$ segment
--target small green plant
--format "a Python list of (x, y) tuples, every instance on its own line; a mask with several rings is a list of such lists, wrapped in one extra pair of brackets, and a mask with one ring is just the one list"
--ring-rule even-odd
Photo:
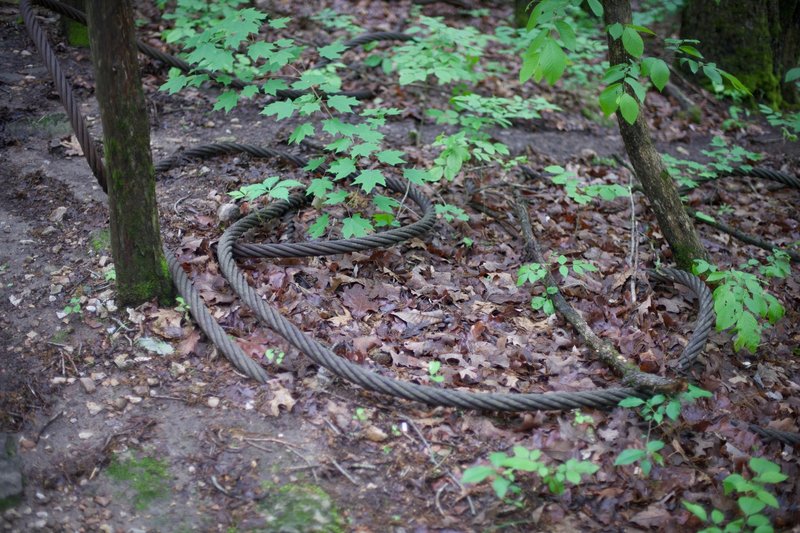
[(714, 265), (702, 260), (696, 260), (691, 271), (696, 275), (702, 275), (707, 282), (717, 284), (713, 294), (717, 331), (730, 330), (735, 335), (734, 346), (736, 350), (744, 348), (753, 353), (757, 350), (765, 323), (758, 321), (766, 319), (768, 325), (774, 325), (785, 313), (785, 309), (776, 297), (766, 291), (764, 287), (766, 282), (754, 273), (745, 271), (756, 269), (758, 273), (765, 277), (787, 277), (790, 267), (788, 256), (783, 252), (775, 251), (764, 265), (754, 258), (741, 265), (739, 269), (721, 270)]
[(441, 368), (441, 362), (436, 360), (428, 362), (428, 370), (429, 378), (432, 382), (437, 383), (442, 383), (445, 378), (439, 372)]
[(638, 462), (642, 472), (645, 476), (649, 476), (654, 464), (663, 466), (664, 462), (660, 451), (665, 445), (663, 441), (650, 438), (652, 431), (663, 423), (665, 419), (676, 421), (680, 415), (682, 406), (694, 402), (697, 398), (711, 397), (711, 393), (690, 384), (687, 391), (671, 398), (661, 394), (656, 395), (646, 400), (636, 397), (631, 397), (620, 401), (619, 406), (629, 408), (638, 408), (643, 419), (649, 423), (647, 433), (644, 437), (644, 448), (631, 448), (623, 450), (614, 462), (615, 466), (631, 465)]
[[(570, 459), (554, 468), (541, 460), (542, 454), (540, 450), (530, 450), (521, 446), (513, 446), (514, 455), (510, 456), (503, 452), (494, 452), (489, 455), (490, 465), (481, 465), (468, 468), (463, 472), (462, 483), (467, 484), (476, 484), (491, 478), (493, 491), (498, 498), (519, 507), (523, 506), (520, 496), (522, 489), (518, 483), (519, 476), (525, 473), (535, 473), (553, 494), (560, 495), (565, 491), (565, 481), (575, 485), (581, 484), (582, 476), (593, 474), (599, 470), (599, 466), (590, 462)], [(507, 498), (510, 492), (515, 498)]]
[(133, 504), (137, 510), (143, 510), (153, 501), (168, 495), (169, 487), (167, 481), (169, 476), (167, 463), (152, 457), (145, 456), (138, 459), (134, 457), (123, 459), (115, 457), (108, 468), (109, 477), (120, 482), (126, 482), (134, 492)]
[(728, 107), (729, 118), (724, 120), (722, 124), (722, 128), (727, 131), (737, 129), (742, 129), (746, 128), (749, 122), (751, 112), (749, 109), (736, 105), (732, 105)]
[[(466, 237), (464, 237), (461, 242), (466, 248), (470, 248), (472, 247), (474, 243), (473, 239)], [(3, 271), (1, 270), (0, 270), (1, 273)]]
[[(596, 267), (587, 261), (579, 259), (569, 260), (565, 255), (561, 255), (556, 258), (559, 273), (563, 277), (567, 276), (571, 270), (576, 276), (580, 276), (590, 271), (597, 271)], [(521, 286), (526, 283), (534, 284), (547, 276), (547, 268), (539, 263), (529, 263), (521, 266), (518, 271), (517, 286)], [(555, 308), (551, 296), (557, 293), (558, 289), (553, 286), (546, 286), (543, 296), (534, 296), (531, 300), (531, 307), (535, 310), (541, 310), (548, 315), (555, 313)]]
[(601, 184), (583, 185), (574, 171), (569, 171), (558, 165), (553, 165), (545, 168), (545, 171), (554, 175), (550, 177), (554, 184), (563, 185), (568, 197), (580, 205), (584, 205), (596, 198), (609, 201), (619, 197), (626, 196), (630, 194), (629, 188), (616, 184)]
[(705, 508), (701, 505), (683, 500), (682, 504), (694, 515), (710, 526), (701, 530), (700, 533), (719, 533), (752, 531), (756, 533), (772, 533), (774, 530), (768, 517), (761, 512), (767, 507), (779, 508), (779, 502), (772, 493), (767, 490), (767, 485), (781, 483), (789, 477), (782, 473), (779, 465), (762, 458), (752, 457), (748, 464), (749, 468), (755, 475), (748, 480), (739, 474), (731, 474), (723, 480), (724, 495), (736, 494), (738, 507), (743, 516), (727, 523), (724, 513), (717, 509), (713, 509), (709, 515)]
[(575, 425), (586, 424), (590, 426), (594, 425), (594, 420), (592, 416), (582, 413), (580, 409), (576, 409), (574, 412), (574, 416), (573, 420)]
[(362, 423), (366, 422), (369, 418), (369, 414), (367, 413), (366, 409), (362, 407), (357, 407), (352, 419), (356, 420)]
[(113, 265), (109, 265), (108, 267), (104, 269), (103, 274), (105, 281), (110, 281), (108, 282), (116, 281), (116, 273), (115, 269)]
[(64, 307), (63, 312), (65, 315), (76, 314), (81, 314), (82, 309), (79, 297), (74, 297), (69, 300), (68, 304)]
[(709, 144), (709, 148), (700, 152), (709, 158), (708, 163), (700, 163), (695, 161), (676, 158), (668, 154), (663, 154), (662, 158), (669, 172), (680, 185), (693, 188), (697, 186), (698, 182), (691, 178), (697, 177), (704, 181), (710, 180), (730, 174), (736, 167), (746, 171), (752, 170), (751, 162), (757, 161), (762, 158), (761, 154), (751, 152), (739, 146), (730, 147), (724, 138), (715, 136)]
[(260, 183), (243, 186), (239, 189), (227, 193), (234, 199), (243, 199), (249, 201), (253, 201), (260, 197), (265, 196), (275, 199), (288, 199), (290, 188), (304, 186), (301, 182), (291, 179), (287, 179), (281, 180), (278, 176), (273, 176), (265, 179)]
[(272, 349), (274, 348), (269, 348), (265, 350), (264, 356), (266, 360), (277, 365), (282, 364), (283, 359), (284, 361), (285, 354), (283, 351)]
[(766, 119), (768, 123), (772, 126), (780, 128), (782, 134), (785, 139), (792, 142), (796, 142), (800, 133), (800, 112), (788, 113), (783, 113), (777, 110), (774, 110), (766, 105), (760, 103), (759, 109)]

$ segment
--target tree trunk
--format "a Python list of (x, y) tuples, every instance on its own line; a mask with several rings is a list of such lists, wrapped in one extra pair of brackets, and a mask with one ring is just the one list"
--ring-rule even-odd
[(109, 200), (111, 244), (116, 273), (119, 300), (124, 305), (141, 303), (155, 297), (162, 301), (170, 300), (173, 292), (168, 266), (162, 252), (155, 191), (155, 178), (150, 149), (149, 122), (140, 78), (135, 41), (133, 13), (130, 0), (105, 1), (101, 0), (88, 0), (87, 4), (89, 33), (96, 78), (96, 95), (99, 103), (103, 128)]
[[(673, 253), (675, 263), (684, 270), (689, 270), (694, 259), (707, 259), (707, 253), (700, 241), (692, 221), (683, 206), (674, 181), (667, 171), (651, 140), (642, 108), (634, 124), (629, 124), (618, 110), (616, 116), (627, 153), (639, 180), (656, 216), (659, 226)], [(631, 6), (629, 0), (603, 0), (605, 25), (617, 23), (631, 24)], [(623, 46), (621, 39), (615, 40), (607, 33), (609, 52), (609, 62), (612, 66), (629, 61), (629, 57)]]
[(708, 61), (716, 62), (720, 67), (735, 75), (757, 98), (775, 107), (785, 103), (795, 105), (800, 103), (795, 83), (784, 83), (785, 73), (800, 63), (800, 0), (726, 0), (719, 2), (704, 0), (689, 0), (684, 8), (680, 33), (682, 38), (700, 40), (699, 49)]

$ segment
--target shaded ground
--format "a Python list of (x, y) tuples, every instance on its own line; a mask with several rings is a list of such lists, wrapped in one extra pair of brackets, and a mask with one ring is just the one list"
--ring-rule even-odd
[[(800, 281), (796, 271), (770, 288), (786, 305), (787, 316), (767, 334), (757, 355), (733, 354), (729, 335), (713, 334), (695, 379), (716, 397), (688, 410), (684, 421), (664, 430), (668, 461), (649, 478), (611, 464), (623, 448), (640, 447), (644, 426), (629, 411), (585, 411), (593, 422), (576, 422), (576, 413), (486, 415), (413, 405), (365, 393), (318, 370), (241, 307), (216, 270), (212, 249), (221, 232), (218, 211), (229, 191), (272, 174), (293, 177), (297, 172), (274, 162), (232, 157), (190, 165), (163, 178), (158, 186), (164, 238), (193, 269), (193, 277), (219, 321), (257, 358), (268, 348), (288, 352), (281, 363), (265, 361), (275, 378), (260, 386), (237, 375), (186, 319), (182, 309), (117, 309), (110, 280), (105, 202), (75, 144), (49, 78), (17, 18), (15, 6), (2, 5), (0, 215), (0, 412), (3, 430), (15, 434), (26, 482), (23, 502), (4, 512), (0, 523), (8, 530), (97, 531), (307, 531), (310, 526), (287, 523), (312, 508), (328, 528), (360, 531), (505, 530), (582, 531), (696, 528), (679, 500), (689, 499), (733, 511), (718, 481), (741, 466), (754, 451), (781, 464), (790, 479), (776, 490), (782, 507), (774, 517), (776, 525), (790, 527), (799, 521), (797, 453), (731, 425), (732, 418), (797, 432)], [(530, 310), (530, 290), (515, 286), (521, 246), (492, 219), (471, 210), (469, 223), (440, 221), (431, 235), (390, 250), (319, 259), (245, 263), (257, 288), (298, 325), (342, 354), (402, 379), (430, 382), (426, 363), (436, 356), (443, 364), (444, 386), (490, 391), (584, 390), (616, 383), (603, 367), (584, 359), (585, 352), (561, 321)], [(627, 198), (580, 208), (564, 199), (563, 192), (544, 179), (522, 183), (544, 243), (559, 253), (594, 261), (602, 270), (592, 277), (568, 280), (566, 292), (601, 336), (611, 339), (624, 355), (667, 371), (690, 331), (694, 308), (687, 293), (652, 287), (628, 262), (632, 215)], [(516, 152), (530, 155), (533, 168), (571, 164), (600, 181), (628, 180), (627, 174), (604, 159), (622, 152), (617, 129), (585, 119), (569, 98), (535, 86), (524, 91), (545, 91), (569, 111), (497, 133)], [(164, 73), (148, 62), (144, 80), (154, 112), (153, 142), (155, 159), (200, 142), (235, 140), (277, 145), (292, 129), (260, 118), (256, 105), (226, 115), (212, 112), (207, 95), (197, 92), (171, 98), (155, 91)], [(488, 485), (465, 488), (458, 481), (464, 468), (485, 462), (487, 453), (514, 445), (540, 449), (553, 462), (575, 457), (602, 465), (596, 477), (556, 498), (532, 480), (523, 483), (525, 504), (521, 509), (496, 499)], [(692, 199), (733, 206), (731, 217), (744, 230), (787, 243), (800, 239), (797, 193), (746, 180), (709, 187)], [(717, 130), (721, 110), (709, 107), (704, 125), (689, 124), (664, 97), (654, 96), (651, 111), (662, 151), (697, 156)], [(387, 126), (387, 137), (422, 162), (431, 160), (437, 127), (420, 124), (415, 96), (396, 89), (383, 97), (397, 97), (409, 113)], [(752, 150), (766, 152), (769, 165), (796, 172), (799, 150), (765, 127), (756, 125), (729, 136)], [(639, 265), (649, 266), (669, 256), (643, 202), (637, 202)], [(61, 53), (87, 114), (96, 117), (87, 52), (62, 49)], [(764, 254), (706, 229), (703, 239), (717, 262), (733, 265)], [(402, 23), (392, 8), (373, 9), (362, 24), (389, 30)], [(473, 199), (499, 212), (509, 212), (507, 189), (490, 188)], [(466, 206), (465, 182), (427, 192)], [(170, 343), (175, 353), (163, 356), (141, 345), (141, 338)], [(496, 184), (489, 172), (470, 176), (476, 187)], [(300, 240), (303, 228), (281, 228), (274, 234)], [(629, 299), (630, 276), (636, 280), (637, 301)], [(62, 315), (66, 305), (79, 305), (81, 311)], [(312, 28), (309, 40), (329, 39)], [(418, 131), (419, 144), (409, 143), (410, 131)], [(299, 214), (302, 227), (311, 215)]]

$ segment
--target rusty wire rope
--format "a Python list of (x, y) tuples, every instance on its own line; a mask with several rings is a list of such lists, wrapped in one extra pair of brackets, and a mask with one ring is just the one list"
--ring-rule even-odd
[[(559, 410), (592, 407), (612, 407), (628, 396), (647, 396), (647, 391), (629, 387), (597, 389), (589, 391), (531, 393), (479, 393), (420, 385), (386, 377), (338, 356), (327, 347), (300, 330), (274, 307), (266, 303), (248, 283), (235, 261), (235, 257), (297, 257), (338, 254), (393, 245), (415, 236), (420, 236), (430, 230), (435, 220), (431, 202), (416, 188), (391, 177), (386, 180), (388, 189), (408, 196), (424, 213), (415, 223), (358, 239), (282, 244), (246, 244), (237, 242), (244, 233), (301, 207), (308, 200), (304, 195), (296, 194), (250, 214), (232, 224), (221, 237), (217, 253), (221, 269), (236, 292), (258, 317), (300, 351), (338, 376), (372, 391), (433, 405), (453, 406), (467, 409), (503, 411)], [(165, 252), (172, 275), (179, 292), (188, 304), (193, 317), (203, 331), (238, 370), (261, 383), (269, 376), (258, 363), (246, 355), (213, 318), (176, 257), (165, 246)], [(104, 185), (105, 170), (96, 145), (91, 138), (54, 53), (31, 9), (31, 0), (20, 0), (20, 8), (26, 25), (56, 84), (92, 170), (100, 183)], [(694, 292), (698, 301), (698, 318), (692, 335), (677, 363), (680, 370), (688, 369), (701, 352), (714, 322), (712, 298), (707, 286), (697, 277), (675, 269), (663, 269), (651, 274), (656, 280), (684, 284)], [(192, 148), (159, 163), (156, 167), (160, 172), (178, 165), (187, 159), (212, 157), (221, 154), (244, 152), (261, 157), (278, 157), (299, 166), (305, 166), (304, 158), (274, 149), (234, 143), (219, 143)], [(35, 0), (46, 7), (62, 6), (52, 0)], [(71, 17), (71, 11), (58, 10)]]

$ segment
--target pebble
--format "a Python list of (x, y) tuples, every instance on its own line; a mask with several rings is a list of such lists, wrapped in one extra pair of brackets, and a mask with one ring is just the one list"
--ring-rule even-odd
[(49, 219), (52, 222), (57, 223), (61, 223), (67, 211), (67, 208), (63, 206), (59, 206), (50, 214)]
[(97, 414), (103, 410), (103, 406), (99, 405), (98, 403), (92, 402), (86, 402), (86, 406), (88, 411), (89, 411), (89, 414), (93, 416)]
[(227, 203), (222, 205), (218, 208), (217, 215), (220, 222), (228, 222), (233, 220), (237, 218), (240, 214), (239, 207), (235, 204), (231, 203)]
[(220, 399), (212, 396), (208, 398), (207, 402), (208, 406), (212, 408), (216, 408), (219, 404), (220, 403)]
[(83, 440), (89, 439), (94, 436), (94, 433), (90, 431), (81, 431), (83, 432), (79, 432), (78, 437)]
[(79, 381), (86, 393), (91, 394), (96, 390), (96, 386), (93, 379), (90, 377), (82, 377)]

